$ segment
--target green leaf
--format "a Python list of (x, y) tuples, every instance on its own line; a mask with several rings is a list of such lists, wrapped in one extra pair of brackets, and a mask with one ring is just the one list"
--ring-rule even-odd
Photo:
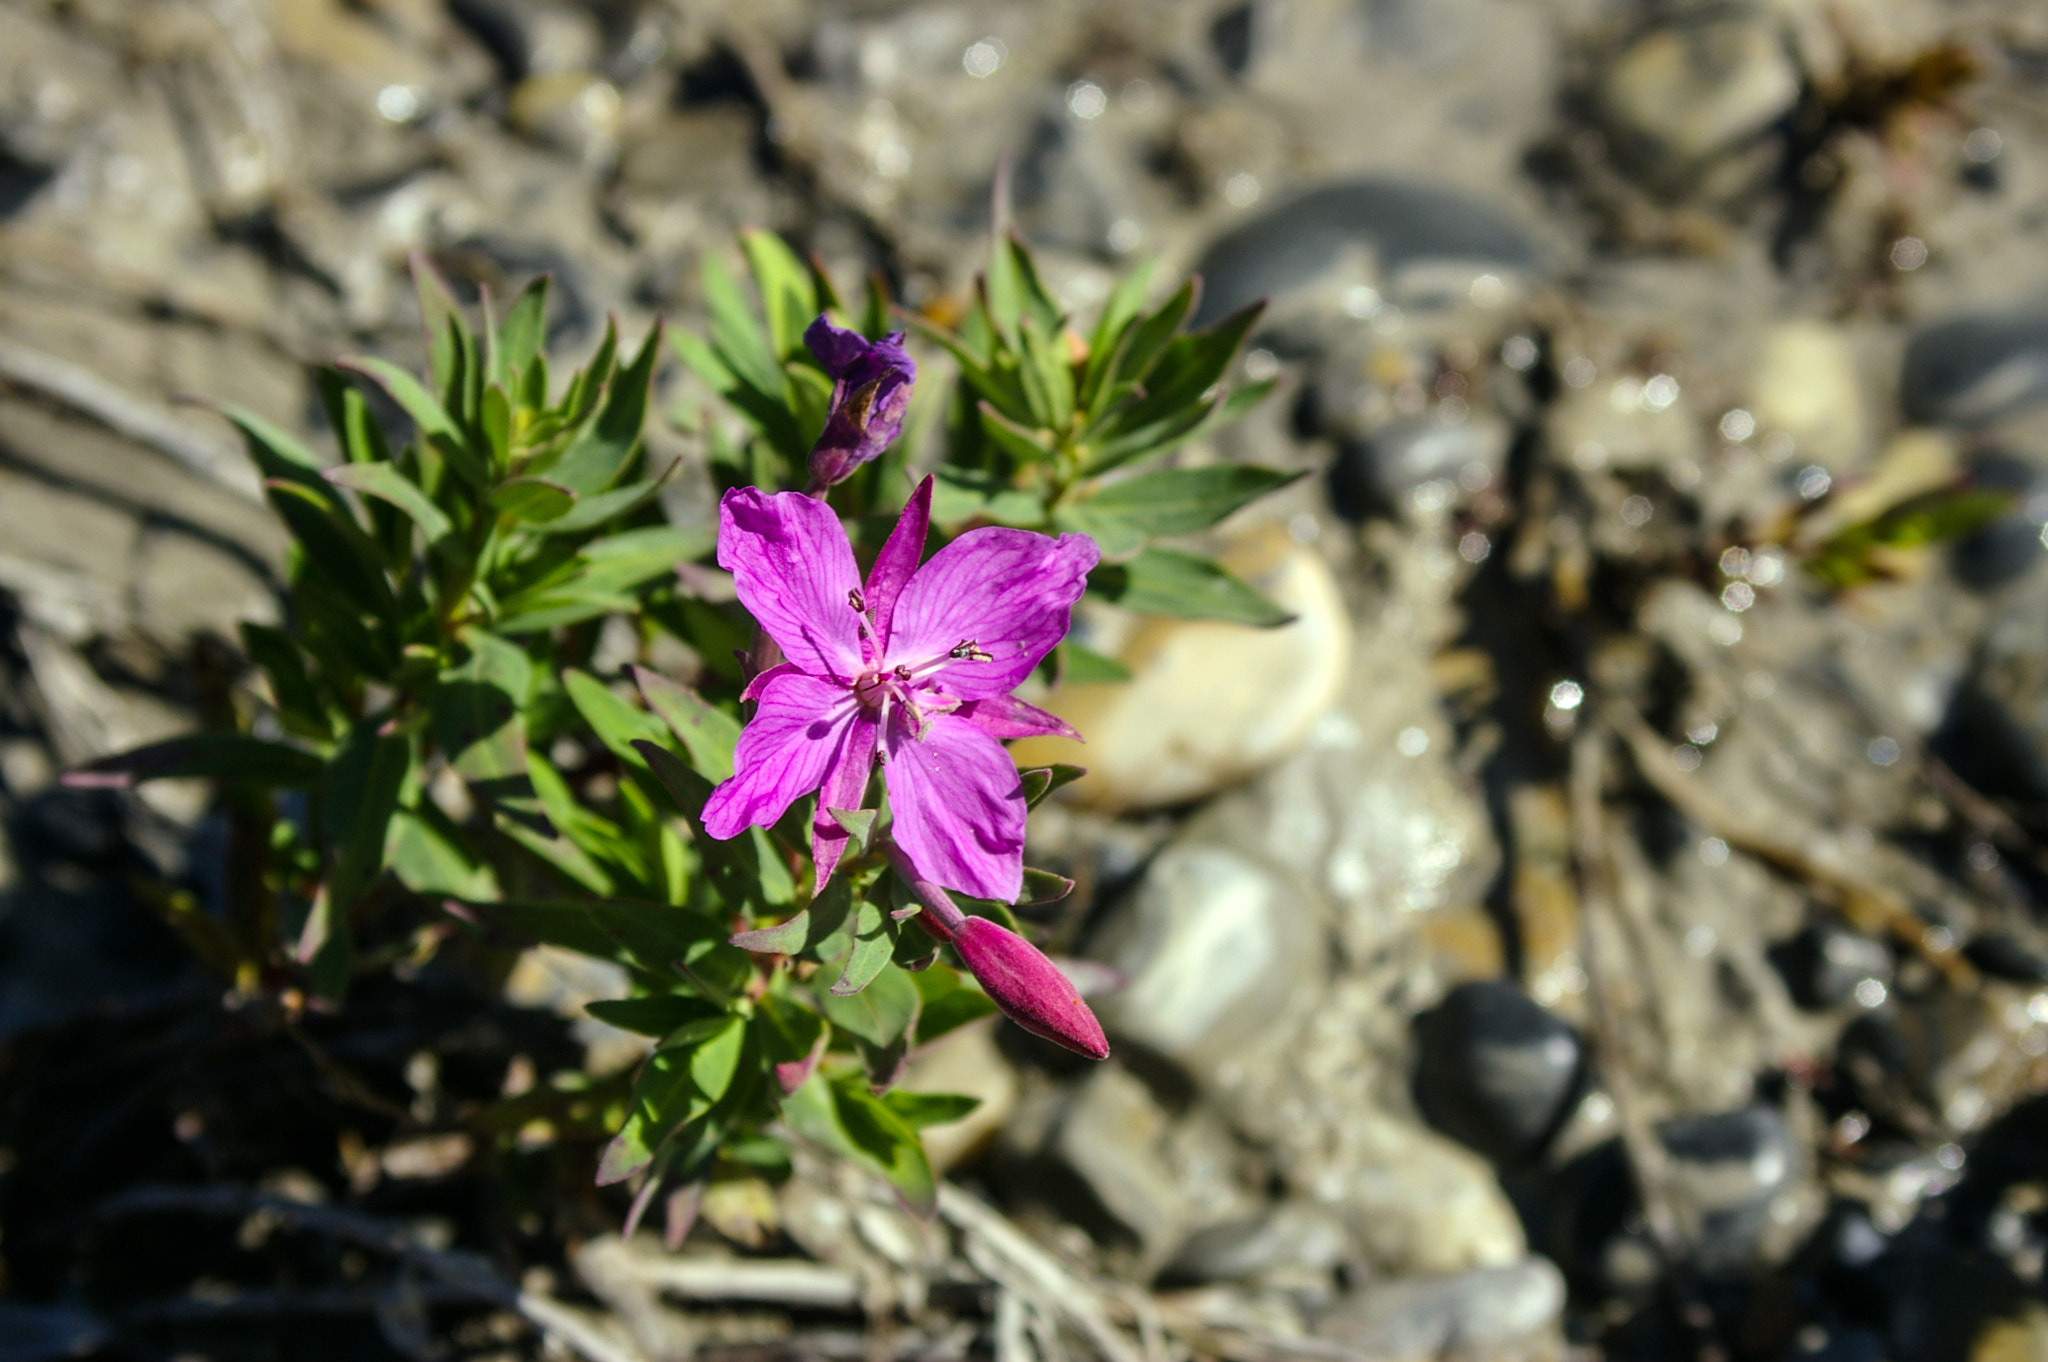
[(936, 524), (951, 525), (978, 518), (996, 524), (1024, 528), (1034, 528), (1044, 523), (1046, 512), (1043, 501), (1037, 494), (1014, 489), (989, 476), (957, 468), (936, 469), (931, 517)]
[(338, 367), (364, 375), (377, 383), (411, 418), (422, 436), (439, 436), (459, 446), (464, 444), (464, 437), (458, 425), (438, 399), (410, 373), (386, 361), (373, 357), (352, 357), (340, 360)]
[(1116, 379), (1136, 382), (1143, 381), (1194, 307), (1200, 292), (1200, 279), (1190, 278), (1157, 310), (1132, 324), (1118, 360), (1115, 375)]
[(679, 966), (700, 960), (710, 947), (722, 946), (725, 933), (721, 924), (702, 913), (681, 906), (633, 900), (599, 900), (588, 905), (594, 920), (626, 953), (630, 961), (651, 974), (670, 974)]
[(1023, 886), (1019, 897), (1015, 902), (1015, 906), (1041, 905), (1060, 901), (1069, 895), (1075, 886), (1075, 882), (1069, 878), (1047, 871), (1026, 867), (1023, 872)]
[[(1085, 464), (1087, 472), (1100, 473), (1141, 458), (1165, 454), (1181, 444), (1231, 424), (1269, 397), (1278, 385), (1278, 378), (1263, 380), (1234, 389), (1225, 396), (1177, 412), (1151, 424), (1134, 428), (1093, 447)], [(1107, 425), (1119, 424), (1120, 417)]]
[(220, 404), (215, 408), (239, 430), (259, 473), (264, 479), (296, 482), (339, 505), (339, 499), (321, 478), (325, 463), (294, 436), (242, 407), (232, 404)]
[(323, 475), (327, 481), (385, 501), (402, 511), (418, 525), (430, 548), (454, 528), (449, 518), (416, 483), (406, 476), (391, 462), (378, 463), (349, 463), (327, 470)]
[(913, 1213), (929, 1216), (937, 1207), (937, 1184), (916, 1132), (901, 1117), (868, 1092), (859, 1074), (848, 1074), (830, 1079), (816, 1072), (784, 1103), (784, 1116), (795, 1131), (818, 1144), (866, 1166), (890, 1181)]
[(686, 1025), (665, 1045), (651, 1055), (636, 1084), (622, 1129), (601, 1158), (597, 1181), (602, 1186), (625, 1180), (652, 1164), (655, 1150), (672, 1131), (706, 1114), (730, 1086), (745, 1042), (745, 1022), (737, 1016), (719, 1016)]
[(318, 781), (327, 766), (319, 756), (287, 744), (240, 734), (196, 734), (167, 740), (92, 761), (65, 775), (66, 785), (124, 787), (152, 780), (170, 778), (206, 778), (232, 783), (291, 788), (307, 787)]
[(908, 1126), (914, 1130), (958, 1121), (971, 1114), (982, 1105), (982, 1099), (960, 1094), (917, 1093), (896, 1090), (883, 1095), (880, 1100)]
[(388, 621), (395, 621), (399, 613), (396, 598), (381, 566), (378, 549), (347, 510), (300, 484), (281, 480), (267, 481), (271, 502), (302, 547), (301, 575), (317, 574), (331, 583), (360, 612)]
[(595, 922), (585, 902), (565, 900), (463, 901), (455, 915), (464, 920), (474, 920), (496, 931), (541, 944), (552, 945), (594, 958), (612, 960), (616, 953), (615, 943)]
[(321, 781), (321, 805), (332, 861), (326, 884), (336, 909), (344, 913), (382, 870), (390, 824), (412, 762), (411, 744), (403, 734), (382, 732), (379, 720), (361, 720), (341, 742)]
[(772, 349), (777, 357), (786, 361), (806, 353), (802, 334), (821, 310), (810, 272), (779, 236), (757, 228), (742, 231), (741, 241), (763, 303)]
[(475, 625), (462, 630), (460, 641), (470, 654), (464, 662), (443, 671), (431, 704), (430, 732), (459, 775), (472, 782), (514, 779), (527, 773), (525, 724), (521, 711), (530, 698), (535, 678), (534, 666), (523, 649)]
[(273, 627), (245, 621), (239, 627), (244, 649), (253, 663), (264, 672), (284, 726), (295, 734), (325, 743), (333, 737), (333, 725), (307, 668), (305, 656), (290, 636)]
[(660, 1038), (668, 1037), (680, 1027), (712, 1018), (720, 1012), (715, 1005), (696, 997), (680, 993), (588, 1002), (584, 1006), (587, 1013), (605, 1024), (637, 1034)]
[(501, 483), (491, 491), (487, 501), (499, 512), (516, 520), (534, 523), (544, 523), (557, 520), (568, 513), (577, 503), (577, 493), (557, 482), (536, 477), (519, 477)]
[(831, 985), (831, 994), (849, 998), (867, 988), (890, 962), (895, 948), (894, 922), (880, 906), (863, 897), (855, 902), (853, 909), (853, 944), (845, 960), (839, 979)]
[(742, 729), (738, 719), (708, 703), (694, 689), (668, 679), (647, 668), (635, 666), (629, 669), (650, 709), (666, 723), (688, 752), (692, 767), (715, 784), (733, 775), (733, 754)]
[(1128, 681), (1132, 675), (1129, 669), (1114, 659), (1067, 640), (1058, 646), (1059, 678), (1062, 684), (1110, 683)]
[(386, 849), (390, 869), (406, 888), (417, 894), (483, 900), (494, 897), (498, 889), (492, 869), (482, 864), (443, 827), (420, 811), (401, 808), (394, 812)]
[(998, 1010), (993, 1002), (977, 988), (964, 983), (958, 972), (946, 964), (937, 964), (910, 977), (922, 1000), (915, 1034), (916, 1044), (922, 1046), (959, 1027), (993, 1014)]
[(865, 855), (872, 846), (878, 810), (828, 808), (826, 812), (851, 838), (855, 852)]
[(796, 895), (795, 885), (771, 835), (763, 828), (750, 828), (744, 835), (722, 842), (701, 834), (702, 811), (713, 784), (656, 740), (635, 739), (636, 754), (698, 831), (697, 845), (713, 884), (728, 907), (738, 910), (757, 905), (764, 907), (791, 903)]
[(546, 301), (551, 278), (544, 274), (533, 279), (514, 301), (498, 331), (492, 355), (491, 380), (510, 388), (516, 375), (523, 375), (542, 350), (546, 334)]
[(829, 990), (819, 993), (820, 1010), (838, 1029), (878, 1047), (886, 1047), (903, 1036), (915, 1018), (919, 996), (909, 974), (887, 963), (886, 955), (881, 969), (860, 992), (848, 996)]
[(443, 278), (423, 254), (415, 253), (409, 261), (425, 338), (429, 351), (429, 374), (435, 390), (448, 393), (460, 380), (461, 345), (466, 329), (459, 306)]
[(1027, 316), (1020, 325), (1023, 361), (1020, 372), (1028, 399), (1033, 399), (1034, 414), (1041, 414), (1041, 425), (1061, 432), (1070, 428), (1075, 406), (1075, 383), (1063, 343), (1058, 332), (1049, 332), (1035, 319)]
[(1152, 546), (1122, 565), (1099, 565), (1090, 575), (1089, 589), (1132, 611), (1188, 618), (1215, 619), (1262, 627), (1277, 627), (1295, 618), (1213, 561), (1173, 550)]
[[(574, 842), (565, 837), (545, 835), (501, 810), (494, 815), (494, 825), (498, 831), (550, 866), (569, 881), (595, 894), (608, 895), (614, 891), (615, 886), (611, 875)], [(590, 953), (609, 959), (613, 953), (608, 945)]]
[(1044, 461), (1052, 455), (1054, 446), (1052, 438), (1045, 430), (1024, 425), (1006, 418), (991, 402), (984, 399), (977, 406), (983, 431), (996, 446), (1016, 461), (1027, 466)]
[(768, 444), (787, 460), (800, 461), (808, 454), (808, 442), (793, 412), (786, 384), (779, 384), (773, 391), (763, 390), (728, 366), (717, 351), (697, 337), (680, 331), (671, 334), (671, 343), (678, 356), (697, 377), (739, 411)]
[(571, 669), (562, 673), (564, 688), (574, 706), (610, 750), (632, 770), (648, 774), (648, 765), (635, 743), (644, 741), (659, 745), (667, 736), (667, 726), (654, 715), (634, 707), (588, 673)]
[(1120, 419), (1121, 426), (1134, 429), (1200, 403), (1209, 390), (1222, 380), (1265, 308), (1263, 299), (1240, 309), (1204, 332), (1175, 338), (1167, 347), (1147, 382), (1148, 395)]
[(493, 383), (484, 389), (479, 407), (478, 424), (483, 441), (488, 448), (492, 470), (502, 473), (510, 466), (512, 451), (512, 400), (501, 384)]
[(610, 487), (621, 476), (640, 442), (651, 397), (653, 372), (661, 351), (662, 325), (657, 321), (630, 362), (616, 371), (608, 387), (596, 422), (549, 471), (552, 478), (580, 495), (590, 496)]
[(1104, 389), (1106, 378), (1113, 372), (1112, 365), (1118, 358), (1117, 349), (1132, 321), (1139, 313), (1157, 262), (1149, 258), (1139, 264), (1112, 289), (1090, 338), (1088, 359), (1083, 372), (1080, 400), (1093, 411), (1095, 397)]
[(1019, 773), (1028, 807), (1034, 808), (1053, 792), (1086, 774), (1085, 768), (1062, 763), (1043, 767), (1029, 768)]
[(647, 479), (583, 496), (573, 508), (545, 526), (548, 533), (560, 535), (583, 533), (622, 517), (656, 497), (667, 476), (666, 472), (662, 477)]
[(1163, 469), (1138, 474), (1103, 486), (1084, 499), (1060, 509), (1055, 516), (1061, 527), (1095, 537), (1106, 555), (1133, 552), (1150, 538), (1190, 533), (1214, 525), (1252, 501), (1299, 479), (1305, 471), (1289, 473), (1250, 465), (1220, 464), (1197, 468)]
[(750, 307), (716, 253), (706, 252), (702, 258), (701, 275), (704, 299), (711, 326), (712, 343), (720, 360), (740, 381), (769, 397), (786, 395), (785, 377)]

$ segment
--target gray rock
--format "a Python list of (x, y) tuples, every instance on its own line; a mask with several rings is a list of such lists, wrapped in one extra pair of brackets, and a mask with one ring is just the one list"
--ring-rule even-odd
[(1977, 426), (2048, 399), (2048, 306), (2037, 303), (2023, 310), (1966, 314), (1919, 329), (1907, 343), (1900, 379), (1900, 400), (1905, 416), (1912, 422)]
[(1133, 1042), (1199, 1076), (1211, 1076), (1286, 1011), (1289, 1001), (1327, 969), (1317, 907), (1295, 878), (1239, 851), (1200, 841), (1175, 844), (1156, 858), (1136, 896), (1107, 927), (1096, 951), (1131, 980), (1127, 987), (1103, 1001), (1103, 1022), (1118, 1043)]
[(1697, 1268), (1709, 1277), (1740, 1273), (1753, 1265), (1772, 1223), (1773, 1203), (1797, 1184), (1805, 1155), (1776, 1108), (1759, 1105), (1735, 1111), (1664, 1122), (1657, 1132), (1669, 1156), (1668, 1179)]
[(1597, 96), (1604, 120), (1619, 152), (1660, 186), (1698, 188), (1692, 177), (1702, 165), (1750, 143), (1790, 113), (1800, 96), (1801, 76), (1777, 27), (1766, 19), (1711, 9), (1699, 17), (1659, 25), (1635, 38), (1617, 54), (1600, 78)]
[(1512, 433), (1503, 421), (1484, 415), (1470, 416), (1452, 425), (1430, 416), (1396, 423), (1363, 438), (1342, 441), (1328, 477), (1332, 507), (1347, 520), (1362, 520), (1376, 512), (1405, 509), (1419, 496), (1435, 506), (1446, 506), (1459, 498), (1462, 490), (1492, 485), (1503, 475)]
[(1119, 1065), (1106, 1065), (1092, 1071), (1074, 1091), (1059, 1119), (1045, 1152), (1051, 1163), (1085, 1194), (1074, 1213), (1114, 1238), (1120, 1233), (1136, 1241), (1140, 1276), (1150, 1276), (1174, 1254), (1192, 1228), (1243, 1219), (1253, 1214), (1259, 1199), (1242, 1181), (1243, 1161), (1238, 1146), (1216, 1118), (1199, 1107), (1179, 1116), (1166, 1110), (1141, 1080)]
[(2048, 526), (2048, 479), (2033, 462), (2008, 453), (1994, 452), (1975, 459), (1968, 470), (1971, 483), (1977, 487), (2007, 492), (2015, 499), (2012, 509), (1955, 544), (1950, 559), (1957, 577), (1972, 588), (1987, 589), (2003, 586), (2032, 572), (2048, 555), (2048, 539), (2044, 539), (2044, 526)]
[(1253, 1216), (1207, 1227), (1191, 1235), (1162, 1274), (1162, 1283), (1172, 1285), (1326, 1273), (1356, 1258), (1357, 1248), (1347, 1228), (1327, 1210), (1299, 1199), (1283, 1202)]
[(1317, 284), (1355, 253), (1369, 253), (1379, 277), (1392, 285), (1406, 269), (1432, 262), (1478, 263), (1514, 272), (1532, 272), (1538, 264), (1536, 249), (1526, 234), (1502, 212), (1445, 189), (1412, 182), (1372, 178), (1324, 185), (1279, 205), (1212, 244), (1196, 268), (1206, 284), (1194, 323), (1204, 326), (1257, 299), (1276, 298)]
[(1317, 1323), (1317, 1334), (1371, 1357), (1457, 1359), (1492, 1362), (1543, 1355), (1556, 1346), (1556, 1327), (1566, 1298), (1563, 1275), (1546, 1258), (1532, 1257), (1511, 1266), (1478, 1269), (1444, 1276), (1412, 1278), (1372, 1285), (1352, 1296)]
[(1568, 1115), (1585, 1079), (1582, 1047), (1573, 1030), (1506, 981), (1485, 981), (1459, 985), (1434, 1009), (1415, 1019), (1417, 1050), (1415, 1086), (1419, 1106), (1432, 1125), (1500, 1163), (1519, 1166), (1539, 1156)]
[(1833, 924), (1811, 926), (1773, 951), (1771, 956), (1782, 972), (1794, 1000), (1803, 1007), (1819, 1009), (1836, 1007), (1856, 999), (1867, 980), (1878, 985), (1876, 997), (1881, 1001), (1892, 980), (1894, 962), (1890, 951), (1883, 943)]

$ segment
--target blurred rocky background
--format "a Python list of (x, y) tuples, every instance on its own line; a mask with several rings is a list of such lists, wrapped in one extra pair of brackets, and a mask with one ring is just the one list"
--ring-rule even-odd
[[(0, 0), (0, 1163), (0, 1359), (775, 1358), (1722, 1359), (1931, 1362), (2048, 1358), (2048, 429), (2048, 9), (2022, 0), (1248, 0), (845, 0)], [(948, 316), (972, 286), (1003, 161), (1012, 209), (1059, 292), (1082, 314), (1139, 257), (1204, 275), (1203, 318), (1272, 297), (1245, 370), (1286, 376), (1283, 397), (1197, 454), (1316, 470), (1215, 545), (1298, 620), (1274, 631), (1086, 613), (1078, 628), (1134, 679), (1062, 693), (1094, 774), (1034, 820), (1035, 856), (1081, 884), (1040, 926), (1128, 980), (1103, 1006), (1117, 1058), (1084, 1072), (1015, 1032), (973, 1027), (915, 1059), (911, 1086), (980, 1095), (982, 1110), (930, 1138), (956, 1184), (929, 1225), (848, 1170), (806, 1158), (788, 1184), (721, 1182), (679, 1250), (637, 1235), (548, 1119), (482, 1129), (474, 1113), (636, 1054), (577, 1005), (619, 986), (538, 952), (491, 998), (404, 963), (340, 1015), (269, 1026), (195, 967), (161, 924), (231, 868), (204, 791), (159, 783), (134, 796), (56, 787), (62, 768), (200, 722), (236, 682), (235, 622), (274, 616), (283, 542), (209, 397), (316, 434), (308, 363), (355, 351), (421, 359), (407, 255), (500, 297), (538, 271), (556, 278), (555, 346), (581, 355), (607, 315), (697, 323), (696, 262), (749, 224), (780, 230), (846, 282), (879, 271), (906, 306)], [(695, 458), (704, 397), (667, 366), (673, 447)], [(1943, 533), (1939, 511), (1971, 487), (2005, 494), (1991, 522)], [(707, 513), (701, 473), (670, 498), (678, 520)]]

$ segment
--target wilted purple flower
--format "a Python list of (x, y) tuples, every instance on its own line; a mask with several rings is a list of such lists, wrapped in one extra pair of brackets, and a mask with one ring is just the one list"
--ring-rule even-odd
[(884, 451), (899, 434), (916, 375), (915, 365), (903, 347), (904, 332), (892, 332), (872, 343), (857, 332), (834, 327), (822, 313), (805, 332), (805, 343), (834, 381), (825, 427), (813, 449), (809, 463), (810, 490), (814, 495), (841, 481)]
[(754, 678), (744, 695), (759, 704), (735, 751), (735, 775), (715, 789), (704, 810), (703, 829), (718, 840), (777, 821), (796, 798), (818, 792), (812, 840), (819, 888), (830, 878), (849, 837), (829, 810), (859, 810), (874, 766), (880, 762), (894, 817), (893, 839), (930, 881), (978, 897), (1014, 901), (1021, 888), (1026, 807), (1017, 770), (998, 739), (1048, 733), (1078, 736), (1061, 720), (1009, 695), (1068, 630), (1069, 613), (1099, 555), (1095, 543), (1082, 534), (1053, 537), (1004, 527), (970, 530), (918, 567), (928, 523), (932, 483), (928, 477), (914, 495), (862, 584), (845, 531), (831, 508), (813, 497), (735, 487), (722, 500), (717, 562), (734, 574), (739, 598), (787, 659)]

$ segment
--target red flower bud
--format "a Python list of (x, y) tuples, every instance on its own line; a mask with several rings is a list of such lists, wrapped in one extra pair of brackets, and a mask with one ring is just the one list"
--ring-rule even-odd
[(965, 965), (1004, 1014), (1026, 1030), (1076, 1052), (1100, 1061), (1110, 1052), (1102, 1027), (1071, 981), (1043, 953), (1015, 933), (984, 917), (967, 917), (953, 933), (952, 943)]

